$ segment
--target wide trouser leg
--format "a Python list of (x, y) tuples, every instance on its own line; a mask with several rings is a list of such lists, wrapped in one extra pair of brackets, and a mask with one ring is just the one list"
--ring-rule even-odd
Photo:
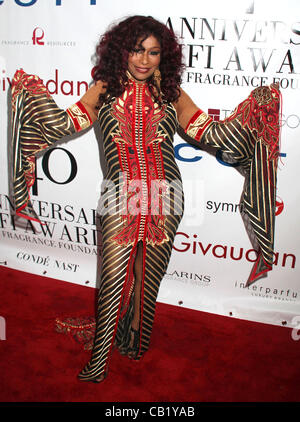
[(166, 218), (165, 226), (168, 233), (169, 240), (160, 245), (146, 244), (144, 263), (145, 269), (144, 276), (141, 288), (141, 298), (142, 296), (141, 307), (140, 342), (140, 348), (137, 357), (138, 359), (147, 351), (149, 347), (153, 324), (155, 315), (156, 303), (161, 282), (166, 272), (171, 255), (175, 235), (181, 216), (173, 216), (171, 215)]
[(91, 380), (99, 378), (107, 372), (108, 361), (112, 348), (122, 304), (122, 298), (126, 284), (130, 281), (129, 279), (132, 275), (130, 264), (134, 250), (132, 246), (124, 247), (111, 242), (105, 242), (103, 245), (103, 262), (102, 279), (98, 299), (98, 305), (96, 323), (96, 330), (92, 358), (79, 375), (79, 378), (85, 380)]
[[(170, 258), (176, 230), (181, 218), (181, 216), (167, 216), (165, 224), (169, 240), (159, 245), (152, 245), (145, 242), (140, 242), (133, 246), (124, 247), (109, 241), (103, 243), (103, 269), (101, 286), (99, 292), (95, 340), (91, 359), (79, 375), (81, 380), (102, 380), (106, 375), (111, 351), (115, 340), (121, 353), (138, 360), (148, 350), (155, 313), (156, 302), (161, 281), (166, 271)], [(139, 336), (139, 343), (137, 351), (132, 356), (130, 329), (135, 322), (138, 326)], [(139, 280), (136, 285), (135, 279)]]

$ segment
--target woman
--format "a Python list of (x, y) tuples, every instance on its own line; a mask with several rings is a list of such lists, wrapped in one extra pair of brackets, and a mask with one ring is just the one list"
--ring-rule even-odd
[(101, 219), (103, 243), (102, 272), (98, 303), (95, 338), (91, 360), (78, 376), (82, 380), (99, 382), (105, 379), (113, 346), (117, 346), (121, 353), (138, 360), (148, 350), (159, 286), (167, 268), (176, 231), (183, 213), (183, 199), (180, 173), (174, 158), (173, 137), (178, 126), (184, 128), (190, 143), (199, 147), (206, 145), (220, 150), (228, 160), (237, 162), (245, 176), (245, 188), (243, 194), (243, 217), (248, 222), (250, 238), (259, 252), (259, 257), (249, 278), (249, 284), (272, 268), (272, 260), (275, 208), (276, 167), (278, 155), (278, 136), (279, 93), (276, 86), (257, 88), (224, 122), (215, 122), (197, 107), (180, 86), (183, 69), (181, 48), (174, 34), (164, 25), (150, 17), (135, 16), (124, 20), (105, 33), (97, 48), (97, 63), (93, 71), (94, 84), (79, 102), (65, 111), (58, 108), (38, 78), (20, 71), (16, 73), (13, 84), (13, 140), (15, 147), (15, 169), (14, 182), (17, 213), (23, 217), (36, 219), (28, 197), (28, 189), (33, 183), (34, 167), (33, 154), (47, 147), (62, 137), (87, 128), (98, 119), (103, 136), (104, 151), (108, 169), (105, 177), (107, 189), (102, 195)]

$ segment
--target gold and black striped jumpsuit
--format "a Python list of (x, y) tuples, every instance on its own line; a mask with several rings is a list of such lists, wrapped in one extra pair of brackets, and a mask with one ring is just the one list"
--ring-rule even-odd
[(153, 101), (147, 83), (140, 83), (130, 80), (127, 88), (121, 97), (102, 107), (99, 113), (100, 126), (103, 136), (103, 144), (108, 170), (105, 178), (107, 189), (102, 196), (102, 207), (99, 211), (101, 218), (103, 245), (103, 264), (98, 306), (98, 312), (95, 342), (91, 361), (81, 373), (79, 378), (96, 378), (105, 371), (109, 356), (114, 340), (122, 353), (126, 354), (133, 309), (133, 297), (134, 279), (133, 264), (138, 243), (141, 242), (143, 247), (139, 337), (140, 341), (137, 359), (148, 349), (159, 287), (168, 265), (177, 228), (182, 216), (183, 204), (180, 173), (174, 158), (173, 137), (177, 127), (176, 113), (172, 105), (165, 105), (161, 107)]
[[(142, 247), (142, 279), (140, 291), (139, 340), (138, 349), (134, 357), (139, 360), (149, 346), (159, 286), (168, 266), (175, 235), (183, 213), (183, 197), (180, 173), (174, 157), (173, 138), (178, 126), (177, 116), (173, 105), (167, 103), (160, 106), (152, 98), (147, 82), (139, 83), (130, 79), (122, 95), (101, 107), (98, 117), (103, 137), (103, 146), (107, 167), (99, 210), (102, 229), (102, 265), (94, 345), (91, 359), (79, 375), (83, 380), (95, 380), (106, 374), (113, 345), (117, 345), (122, 354), (128, 354), (130, 330), (134, 309), (134, 263), (138, 248)], [(238, 162), (245, 176), (245, 185), (242, 197), (244, 218), (250, 239), (258, 250), (259, 257), (247, 282), (251, 283), (272, 268), (276, 189), (276, 168), (278, 153), (278, 121), (280, 101), (277, 87), (256, 89), (224, 122), (213, 122), (211, 118), (200, 110), (194, 114), (185, 129), (190, 143), (201, 148), (203, 144), (218, 149), (231, 161)], [(34, 180), (34, 154), (48, 147), (64, 136), (90, 126), (91, 122), (80, 104), (70, 107), (67, 111), (61, 110), (50, 96), (39, 78), (19, 70), (13, 79), (12, 98), (12, 114), (14, 161), (14, 195), (17, 214), (30, 219), (38, 219), (30, 203), (28, 191)]]

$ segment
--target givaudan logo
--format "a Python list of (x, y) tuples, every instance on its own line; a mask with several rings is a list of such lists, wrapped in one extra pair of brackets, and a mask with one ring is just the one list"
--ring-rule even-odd
[[(88, 89), (89, 82), (85, 80), (80, 80), (62, 79), (60, 69), (55, 69), (54, 74), (50, 79), (44, 79), (43, 82), (51, 96), (52, 95), (78, 96), (83, 96)], [(12, 83), (12, 76), (7, 76), (5, 68), (0, 75), (0, 93), (8, 90)], [(47, 40), (47, 46), (49, 43)], [(22, 68), (22, 64), (20, 67)]]
[[(178, 232), (177, 231), (173, 248), (175, 251), (183, 253), (188, 252), (194, 254), (213, 257), (219, 259), (230, 259), (234, 261), (238, 261), (244, 259), (252, 263), (257, 261), (258, 257), (258, 252), (254, 249), (245, 250), (243, 247), (239, 247), (222, 244), (216, 244), (208, 243), (197, 240), (197, 234), (190, 235), (183, 232)], [(284, 253), (274, 252), (273, 265), (284, 267), (288, 267), (294, 269), (296, 266), (296, 256), (291, 253)], [(183, 241), (182, 236), (185, 240)]]

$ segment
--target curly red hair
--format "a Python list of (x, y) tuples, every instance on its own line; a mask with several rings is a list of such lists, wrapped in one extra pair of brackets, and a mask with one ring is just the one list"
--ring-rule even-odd
[[(141, 43), (147, 38), (152, 35), (159, 41), (161, 48), (161, 59), (159, 68), (161, 73), (161, 82), (160, 86), (164, 101), (171, 102), (177, 100), (180, 94), (179, 88), (184, 67), (183, 62), (182, 47), (179, 43), (174, 33), (165, 25), (151, 17), (140, 16), (136, 15), (128, 18), (115, 25), (102, 36), (99, 43), (96, 48), (96, 63), (92, 73), (94, 81), (101, 80), (107, 82), (108, 87), (106, 94), (100, 96), (100, 103), (109, 101), (111, 98), (120, 96), (124, 91), (128, 78), (126, 74), (128, 67), (128, 55), (133, 51), (137, 44), (137, 42)], [(154, 84), (153, 77), (146, 81), (151, 88)]]

